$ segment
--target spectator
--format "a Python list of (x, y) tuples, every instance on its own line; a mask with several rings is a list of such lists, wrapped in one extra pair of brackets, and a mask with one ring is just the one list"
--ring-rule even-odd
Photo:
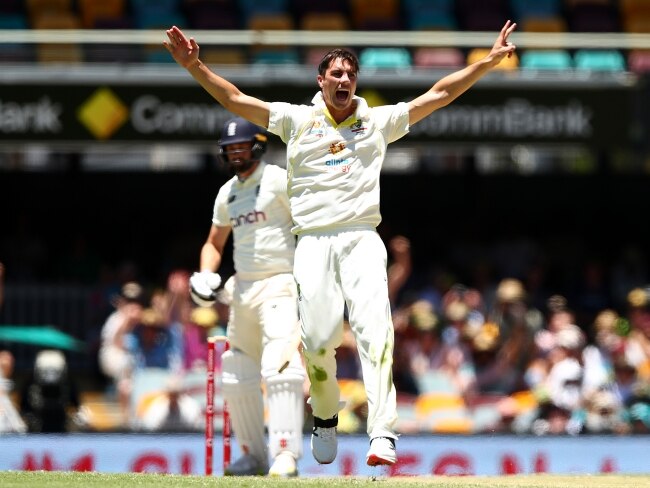
[(604, 389), (595, 391), (585, 395), (585, 406), (582, 411), (578, 411), (576, 417), (583, 416), (581, 420), (583, 423), (582, 433), (595, 434), (622, 434), (628, 432), (629, 428), (624, 415), (625, 411), (623, 406), (618, 399), (615, 394), (608, 390)]
[(101, 341), (98, 354), (99, 365), (101, 370), (112, 382), (117, 394), (124, 422), (129, 422), (129, 405), (131, 389), (131, 378), (133, 367), (133, 358), (128, 348), (126, 338), (141, 320), (145, 299), (144, 290), (138, 282), (127, 282), (121, 287), (120, 292), (113, 300), (115, 310), (106, 320), (102, 328), (100, 337)]
[(394, 380), (397, 391), (414, 395), (424, 393), (429, 390), (430, 379), (436, 375), (435, 365), (442, 346), (440, 335), (440, 326), (439, 321), (430, 302), (421, 298), (409, 306), (408, 323), (409, 336), (398, 333), (394, 367)]
[(551, 402), (557, 406), (571, 411), (582, 406), (583, 396), (583, 383), (584, 371), (581, 361), (582, 352), (585, 342), (584, 336), (579, 328), (575, 325), (561, 330), (557, 334), (556, 343), (559, 350), (558, 361), (552, 365), (546, 383), (546, 391)]
[(533, 339), (535, 331), (541, 327), (542, 323), (541, 313), (535, 309), (529, 308), (526, 302), (526, 295), (523, 285), (519, 280), (511, 278), (501, 280), (497, 288), (495, 307), (490, 312), (488, 320), (498, 326), (499, 332), (499, 342), (492, 363), (483, 367), (477, 374), (477, 385), (480, 392), (507, 395), (519, 390), (525, 389), (524, 375), (533, 349)]
[[(16, 410), (8, 393), (13, 389), (13, 383), (11, 380), (14, 370), (14, 355), (8, 350), (0, 350), (0, 433), (7, 432), (25, 432), (27, 427)], [(0, 262), (0, 310), (2, 307), (4, 296), (4, 284), (5, 268), (2, 262)]]
[(148, 404), (146, 409), (143, 413), (140, 422), (143, 429), (149, 431), (183, 432), (200, 430), (205, 426), (205, 421), (201, 407), (198, 401), (183, 391), (179, 378), (175, 376), (170, 376), (165, 389), (162, 393), (154, 397)]
[(410, 246), (411, 246), (409, 239), (403, 236), (399, 235), (390, 239), (388, 246), (392, 260), (388, 267), (387, 276), (389, 300), (394, 308), (398, 301), (398, 296), (411, 274), (412, 268), (412, 262)]
[(594, 344), (590, 344), (585, 347), (582, 358), (585, 370), (585, 394), (590, 395), (599, 390), (610, 387), (614, 379), (614, 370), (613, 363), (615, 358), (625, 355), (625, 340), (618, 333), (617, 325), (620, 320), (618, 313), (611, 309), (604, 309), (596, 317), (593, 324), (594, 334)]
[(192, 310), (189, 321), (183, 321), (183, 366), (184, 370), (197, 370), (205, 367), (207, 363), (207, 338), (212, 335), (224, 335), (210, 333), (217, 325), (219, 317), (214, 307), (197, 307)]
[(349, 379), (356, 380), (361, 379), (361, 366), (358, 357), (356, 342), (353, 335), (348, 321), (346, 320), (344, 325), (343, 336), (341, 343), (336, 352), (337, 370), (337, 377), (341, 379)]
[(158, 368), (167, 370), (171, 373), (180, 373), (182, 363), (179, 344), (170, 323), (166, 321), (164, 316), (156, 308), (147, 308), (142, 311), (139, 323), (135, 325), (128, 337), (128, 347), (133, 360), (133, 366), (134, 370), (149, 368)]
[(625, 413), (625, 415), (630, 425), (631, 432), (635, 434), (650, 434), (650, 392), (647, 391), (639, 396), (631, 397), (628, 402), (628, 407)]
[(635, 395), (636, 391), (639, 387), (640, 383), (637, 370), (633, 364), (629, 362), (625, 355), (620, 355), (614, 359), (614, 379), (612, 389), (620, 402), (624, 404), (628, 403)]
[(628, 295), (628, 317), (631, 329), (627, 338), (626, 355), (626, 359), (628, 363), (635, 367), (641, 379), (650, 383), (650, 285), (633, 289)]
[[(13, 374), (14, 362), (14, 358), (11, 352), (7, 350), (0, 350), (0, 381), (2, 378), (6, 379), (10, 379)], [(5, 268), (4, 264), (0, 261), (0, 309), (2, 308), (4, 297)]]
[(565, 407), (557, 405), (552, 402), (544, 402), (540, 408), (538, 417), (532, 422), (531, 429), (532, 433), (539, 436), (548, 435), (558, 435), (570, 433), (570, 423), (572, 412)]
[(568, 306), (567, 300), (564, 296), (558, 295), (552, 295), (547, 301), (547, 309), (546, 326), (534, 332), (534, 344), (531, 353), (531, 357), (526, 366), (524, 377), (524, 382), (527, 388), (535, 389), (544, 383), (553, 364), (558, 360), (555, 356), (558, 351), (556, 347), (556, 332), (575, 323), (575, 316)]

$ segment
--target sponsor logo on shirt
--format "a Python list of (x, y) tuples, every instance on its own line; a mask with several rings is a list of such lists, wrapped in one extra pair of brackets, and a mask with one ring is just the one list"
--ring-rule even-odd
[(312, 125), (308, 133), (309, 135), (321, 138), (325, 135), (326, 130), (320, 126), (322, 126), (321, 121), (315, 120)]
[(329, 151), (331, 154), (335, 154), (344, 150), (346, 146), (344, 142), (340, 142), (336, 143), (330, 144)]
[(253, 211), (240, 215), (236, 217), (231, 217), (230, 222), (233, 229), (238, 227), (242, 225), (246, 225), (253, 224), (260, 222), (264, 222), (268, 219), (263, 211), (253, 210)]
[(337, 166), (343, 164), (348, 160), (346, 159), (332, 159), (325, 161), (325, 165), (328, 166)]
[(325, 165), (329, 171), (333, 172), (334, 171), (339, 171), (344, 173), (348, 173), (350, 171), (351, 165), (346, 163), (348, 163), (348, 158), (344, 159), (332, 159), (325, 161)]
[(362, 120), (357, 120), (351, 127), (351, 132), (355, 133), (362, 133), (366, 131), (368, 127), (364, 127), (363, 124)]

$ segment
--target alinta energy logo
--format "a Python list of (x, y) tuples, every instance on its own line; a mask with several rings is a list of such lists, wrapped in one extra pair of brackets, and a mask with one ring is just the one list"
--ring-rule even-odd
[(103, 140), (109, 139), (129, 118), (129, 111), (126, 105), (108, 88), (103, 87), (96, 90), (80, 107), (77, 114), (79, 120), (89, 131), (96, 139)]

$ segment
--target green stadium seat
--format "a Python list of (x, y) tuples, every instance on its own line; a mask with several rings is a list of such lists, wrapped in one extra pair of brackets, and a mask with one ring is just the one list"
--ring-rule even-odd
[(573, 65), (571, 54), (565, 50), (527, 50), (520, 55), (520, 69), (545, 69), (554, 70), (571, 69)]
[(606, 71), (626, 71), (626, 63), (622, 54), (616, 50), (599, 50), (579, 49), (574, 55), (575, 68), (583, 70)]
[(29, 27), (27, 19), (24, 15), (18, 14), (9, 14), (0, 16), (0, 29), (28, 29)]
[(407, 68), (412, 67), (411, 56), (408, 50), (404, 48), (365, 48), (360, 55), (359, 60), (361, 68)]
[(289, 48), (285, 49), (281, 49), (277, 50), (273, 49), (265, 50), (259, 50), (252, 55), (252, 62), (257, 65), (264, 64), (268, 65), (269, 64), (273, 65), (300, 64), (300, 59), (296, 50)]

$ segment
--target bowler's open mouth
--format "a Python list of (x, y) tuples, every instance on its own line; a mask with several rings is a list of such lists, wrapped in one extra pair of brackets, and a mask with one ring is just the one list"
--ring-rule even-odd
[(349, 95), (349, 91), (345, 90), (337, 90), (336, 93), (336, 99), (341, 102), (346, 101)]

